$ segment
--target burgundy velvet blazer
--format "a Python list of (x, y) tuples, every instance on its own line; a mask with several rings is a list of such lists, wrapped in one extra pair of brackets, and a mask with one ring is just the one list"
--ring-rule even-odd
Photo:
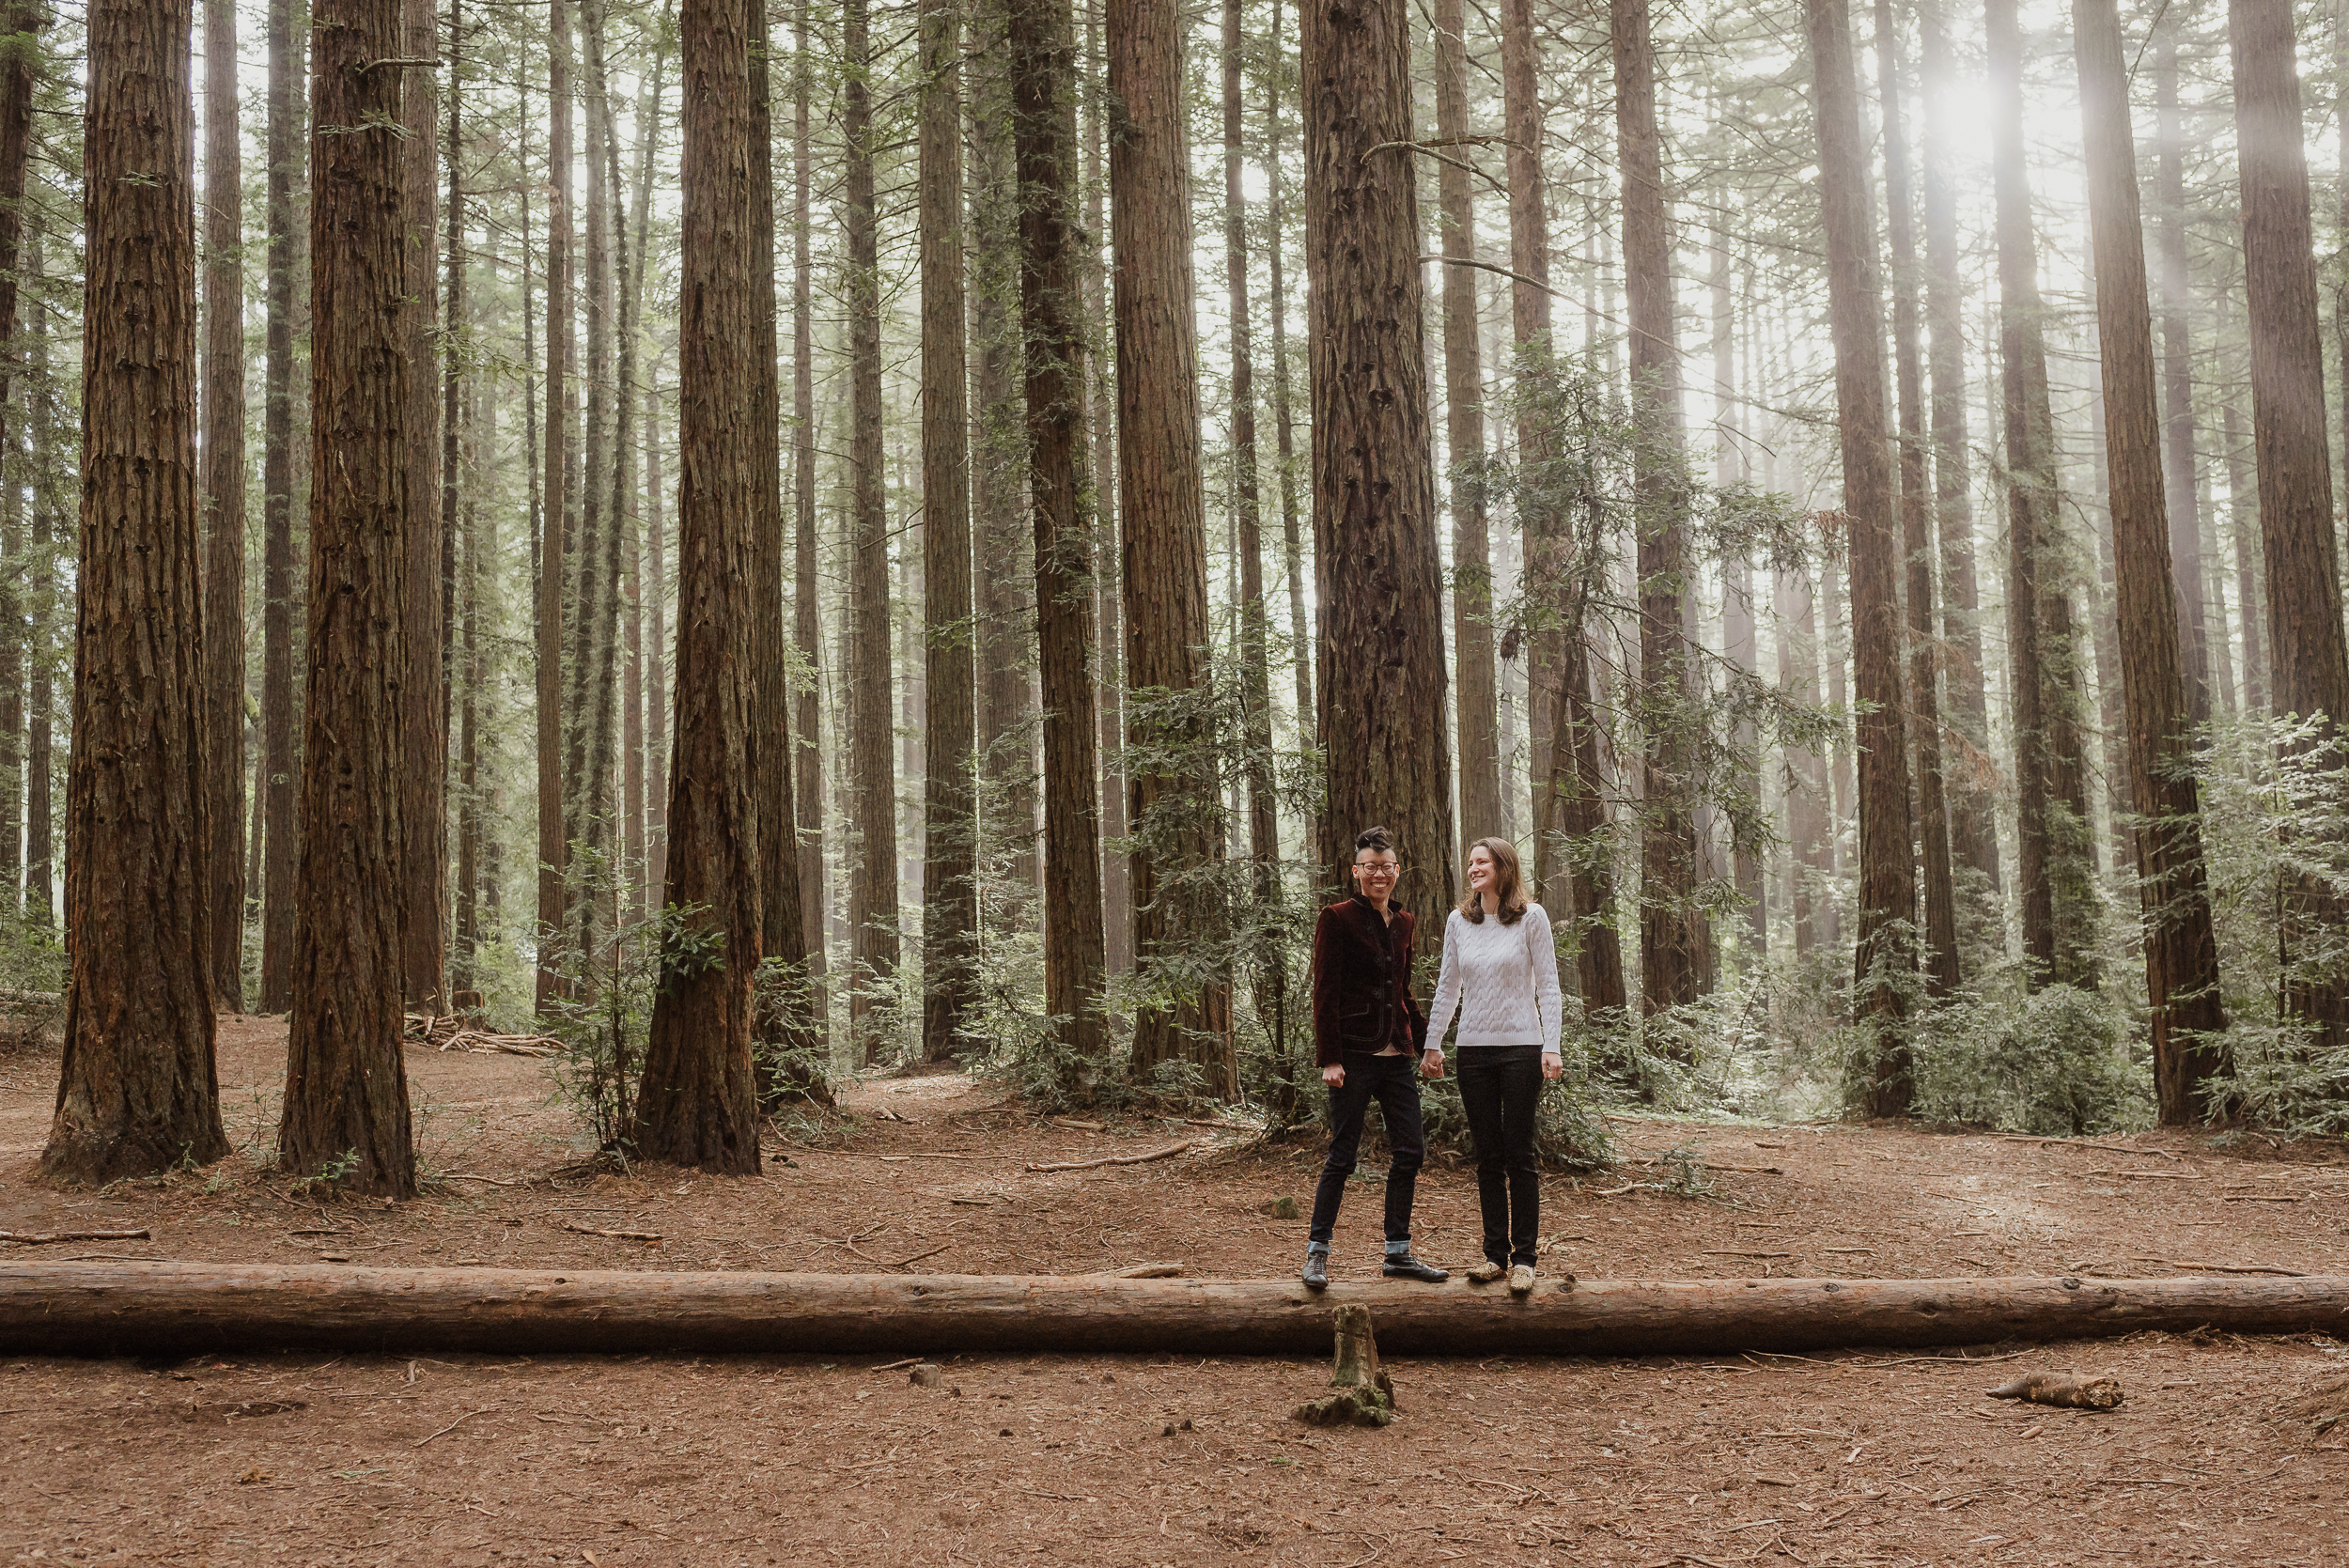
[(1393, 1045), (1408, 1055), (1423, 1048), (1427, 1028), (1425, 1017), (1409, 991), (1415, 916), (1391, 902), (1392, 921), (1384, 922), (1366, 897), (1357, 894), (1321, 910), (1315, 937), (1312, 975), (1316, 1061), (1319, 1065), (1342, 1064), (1346, 1051), (1377, 1053)]

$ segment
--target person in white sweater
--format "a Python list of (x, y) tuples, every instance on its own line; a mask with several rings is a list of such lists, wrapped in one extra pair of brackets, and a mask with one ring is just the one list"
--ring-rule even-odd
[(1510, 1290), (1525, 1295), (1534, 1287), (1539, 1195), (1534, 1117), (1543, 1079), (1561, 1076), (1562, 990), (1550, 924), (1544, 908), (1526, 897), (1517, 853), (1506, 839), (1483, 838), (1470, 846), (1467, 870), (1469, 892), (1447, 922), (1439, 980), (1426, 1037), (1425, 1069), (1431, 1077), (1440, 1074), (1443, 1039), (1458, 1015), (1459, 1089), (1476, 1152), (1485, 1260), (1468, 1272), (1470, 1281), (1486, 1284), (1507, 1273)]

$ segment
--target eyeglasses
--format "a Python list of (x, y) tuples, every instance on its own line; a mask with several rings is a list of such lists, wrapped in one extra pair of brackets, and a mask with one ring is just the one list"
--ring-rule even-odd
[(1398, 865), (1388, 863), (1374, 863), (1357, 862), (1355, 868), (1360, 873), (1367, 877), (1391, 877), (1398, 876), (1400, 869)]

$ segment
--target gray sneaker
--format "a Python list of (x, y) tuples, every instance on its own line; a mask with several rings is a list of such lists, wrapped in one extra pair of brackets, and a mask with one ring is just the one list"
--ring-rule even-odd
[(1329, 1281), (1327, 1266), (1329, 1253), (1318, 1250), (1313, 1250), (1308, 1252), (1300, 1276), (1303, 1283), (1310, 1289), (1318, 1291), (1327, 1288)]

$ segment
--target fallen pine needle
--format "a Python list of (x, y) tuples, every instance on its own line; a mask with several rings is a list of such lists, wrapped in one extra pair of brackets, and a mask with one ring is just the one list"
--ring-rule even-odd
[(1195, 1146), (1201, 1140), (1193, 1138), (1147, 1153), (1127, 1156), (1112, 1156), (1087, 1160), (1042, 1164), (1031, 1163), (1025, 1169), (1031, 1172), (1062, 1172), (1110, 1166), (1125, 1166), (1150, 1162), (1182, 1153)]

